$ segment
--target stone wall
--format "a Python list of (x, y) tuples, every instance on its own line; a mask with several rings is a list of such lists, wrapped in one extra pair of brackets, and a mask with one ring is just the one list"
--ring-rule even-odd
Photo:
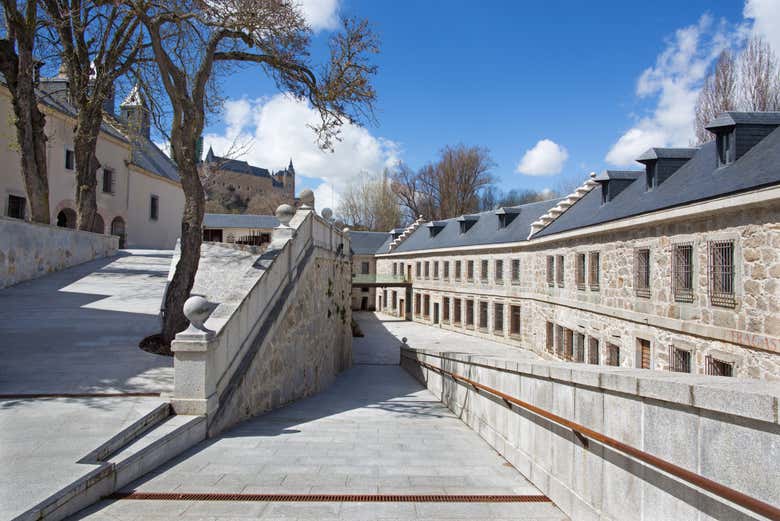
[(118, 238), (113, 236), (79, 231), (48, 225), (36, 224), (10, 218), (0, 217), (0, 289), (23, 281), (32, 279), (82, 263), (115, 254), (118, 247)]
[(571, 363), (519, 361), (494, 355), (437, 352), (407, 348), (402, 350), (402, 366), (424, 384), (573, 520), (730, 520), (764, 519), (700, 488), (589, 437), (579, 437), (571, 429), (513, 404), (511, 408), (501, 399), (416, 364), (416, 359), (453, 372), (681, 467), (774, 506), (780, 505), (780, 476), (777, 472), (778, 408), (777, 385), (756, 381), (735, 382), (724, 378), (577, 365)]
[[(707, 356), (731, 365), (735, 376), (780, 380), (780, 209), (775, 205), (763, 205), (701, 217), (635, 226), (629, 231), (594, 234), (583, 233), (564, 239), (534, 240), (504, 248), (499, 246), (437, 253), (384, 255), (377, 258), (377, 272), (381, 275), (391, 274), (393, 262), (412, 266), (414, 294), (430, 295), (431, 306), (447, 297), (452, 311), (455, 299), (475, 300), (475, 314), (481, 302), (488, 302), (488, 328), (441, 322), (436, 325), (530, 349), (546, 356), (555, 356), (546, 351), (546, 321), (586, 336), (586, 345), (592, 337), (600, 344), (599, 362), (605, 363), (607, 341), (619, 347), (621, 367), (638, 367), (637, 347), (640, 339), (651, 342), (651, 369), (668, 370), (670, 347), (691, 352), (694, 373), (705, 373)], [(708, 291), (708, 240), (734, 240), (735, 278), (735, 304), (732, 308), (712, 305)], [(691, 303), (675, 302), (671, 290), (671, 267), (672, 245), (691, 241), (694, 249), (694, 297)], [(634, 286), (635, 252), (637, 248), (649, 248), (651, 257), (651, 288), (649, 297), (637, 296)], [(547, 256), (564, 257), (564, 284), (549, 286), (546, 279)], [(587, 263), (591, 252), (599, 252), (599, 277), (597, 289), (587, 284)], [(521, 306), (521, 334), (514, 336), (508, 333), (510, 305)], [(576, 255), (586, 253), (586, 284), (581, 290), (575, 282)], [(503, 330), (494, 329), (495, 303), (504, 303)], [(414, 315), (414, 320), (432, 324), (433, 313)], [(512, 262), (520, 260), (520, 277), (512, 280)], [(488, 261), (489, 272), (486, 281), (480, 278), (482, 260)], [(503, 261), (503, 279), (496, 278), (496, 260)], [(467, 280), (468, 261), (474, 261), (474, 279)], [(455, 261), (461, 261), (461, 280), (455, 278)], [(443, 262), (449, 262), (449, 279), (444, 277)], [(438, 279), (433, 277), (435, 262), (440, 263)], [(424, 264), (430, 262), (429, 277), (424, 278)], [(422, 263), (420, 277), (416, 271), (417, 261)]]

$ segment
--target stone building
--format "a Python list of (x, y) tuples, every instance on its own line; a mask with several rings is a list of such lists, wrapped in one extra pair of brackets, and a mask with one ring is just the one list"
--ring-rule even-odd
[(352, 310), (375, 310), (377, 281), (376, 273), (376, 259), (374, 254), (381, 245), (385, 243), (390, 234), (382, 232), (350, 231), (353, 281), (351, 304)]
[[(388, 239), (376, 251), (377, 277), (411, 273), (412, 287), (390, 299), (377, 292), (376, 307), (387, 313), (536, 351), (546, 357), (585, 363), (775, 380), (780, 379), (780, 129), (780, 113), (730, 113), (720, 116), (708, 126), (716, 139), (695, 149), (652, 148), (637, 159), (644, 168), (630, 171), (608, 171), (590, 178), (567, 198), (523, 205), (424, 224), (401, 240)], [(408, 306), (392, 305), (403, 295)]]
[[(98, 216), (93, 227), (94, 232), (120, 236), (120, 248), (172, 248), (180, 234), (184, 198), (177, 167), (150, 139), (149, 114), (139, 89), (135, 87), (120, 105), (120, 115), (114, 113), (114, 99), (109, 99), (105, 107), (103, 124), (97, 142), (96, 154), (101, 166), (97, 173), (97, 198)], [(56, 77), (41, 79), (39, 93), (40, 106), (46, 117), (47, 159), (51, 223), (73, 229), (76, 224), (76, 171), (74, 147), (74, 129), (78, 112), (70, 102), (68, 76), (61, 72)], [(0, 173), (0, 211), (4, 216), (29, 220), (30, 212), (22, 176), (10, 93), (4, 85), (0, 85), (0, 112), (3, 124), (0, 134), (0, 161), (5, 166)]]
[(219, 214), (205, 213), (203, 227), (203, 241), (243, 244), (262, 245), (270, 242), (273, 229), (279, 226), (279, 221), (275, 216), (267, 215), (237, 214)]
[[(208, 197), (214, 197), (221, 193), (231, 193), (235, 195), (246, 203), (255, 196), (259, 196), (268, 202), (267, 213), (271, 214), (280, 204), (295, 204), (295, 170), (291, 159), (288, 168), (271, 173), (268, 169), (254, 166), (245, 161), (216, 156), (210, 147), (206, 156), (200, 167), (200, 176)], [(266, 213), (262, 210), (254, 210), (260, 213)]]

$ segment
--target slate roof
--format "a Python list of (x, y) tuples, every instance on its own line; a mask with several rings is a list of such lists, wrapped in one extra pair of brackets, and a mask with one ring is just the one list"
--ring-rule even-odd
[(272, 180), (273, 186), (278, 187), (284, 186), (273, 177), (268, 169), (254, 166), (245, 161), (238, 160), (221, 157), (214, 154), (212, 149), (210, 148), (205, 159), (205, 163), (214, 163), (218, 164), (218, 169), (260, 177), (268, 178)]
[(704, 127), (710, 129), (732, 126), (738, 124), (761, 125), (780, 125), (780, 112), (743, 112), (729, 111), (721, 114)]
[(644, 176), (640, 175), (628, 186), (607, 203), (602, 206), (600, 188), (596, 188), (584, 196), (545, 228), (535, 234), (534, 238), (613, 221), (646, 213), (773, 185), (780, 184), (780, 127), (772, 132), (737, 160), (726, 166), (718, 168), (716, 147), (714, 140), (702, 145), (688, 162), (658, 186), (647, 191)]
[[(557, 204), (561, 198), (516, 206), (511, 208), (520, 212), (506, 228), (500, 228), (498, 214), (493, 210), (470, 215), (465, 218), (469, 220), (476, 219), (472, 227), (465, 233), (460, 232), (460, 217), (453, 218), (440, 221), (444, 226), (435, 236), (431, 238), (429, 227), (421, 226), (395, 248), (391, 253), (401, 253), (421, 250), (507, 243), (525, 241), (529, 235), (530, 225), (551, 208)], [(388, 253), (386, 247), (376, 253)]]
[(696, 148), (669, 148), (655, 147), (647, 150), (643, 154), (636, 158), (636, 161), (640, 162), (661, 159), (689, 159), (694, 156), (698, 149)]
[(278, 220), (275, 216), (267, 215), (241, 214), (220, 214), (206, 213), (204, 216), (203, 226), (209, 228), (248, 228), (271, 229), (276, 227), (280, 224)]
[(350, 231), (349, 233), (351, 248), (353, 254), (362, 255), (369, 255), (379, 253), (379, 248), (391, 237), (390, 233), (384, 232)]

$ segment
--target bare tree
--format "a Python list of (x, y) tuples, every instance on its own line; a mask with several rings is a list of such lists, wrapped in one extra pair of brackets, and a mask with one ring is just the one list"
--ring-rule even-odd
[(0, 39), (0, 71), (10, 92), (14, 113), (14, 122), (20, 155), (22, 176), (30, 206), (30, 214), (32, 222), (50, 223), (49, 195), (46, 154), (45, 116), (39, 108), (35, 90), (37, 82), (39, 64), (34, 53), (39, 21), (38, 7), (36, 1), (18, 2), (14, 0), (2, 0), (5, 23), (5, 38)]
[(557, 192), (552, 190), (546, 191), (538, 191), (531, 189), (512, 189), (506, 192), (492, 186), (482, 191), (480, 210), (487, 211), (503, 207), (518, 206), (524, 204), (541, 201), (557, 197)]
[(203, 188), (198, 173), (198, 140), (203, 130), (206, 110), (210, 106), (210, 91), (215, 73), (224, 72), (227, 64), (239, 62), (257, 64), (276, 81), (278, 87), (296, 97), (307, 100), (320, 114), (322, 123), (315, 128), (321, 147), (331, 146), (343, 122), (371, 117), (375, 92), (369, 80), (376, 70), (368, 61), (367, 55), (378, 51), (376, 40), (365, 22), (344, 21), (343, 31), (331, 39), (329, 63), (316, 72), (308, 61), (311, 31), (293, 0), (226, 0), (219, 2), (202, 2), (198, 0), (125, 0), (134, 10), (149, 34), (162, 84), (168, 96), (171, 110), (170, 134), (171, 154), (179, 169), (185, 197), (181, 234), (181, 255), (165, 297), (165, 313), (162, 333), (155, 339), (162, 351), (188, 323), (181, 309), (191, 290), (199, 262), (205, 201)]
[(401, 225), (403, 217), (401, 207), (396, 196), (391, 187), (389, 171), (385, 171), (382, 175), (375, 176), (363, 175), (342, 194), (337, 213), (340, 219), (346, 224), (354, 229), (373, 231), (388, 231)]
[(434, 163), (426, 165), (416, 172), (411, 171), (406, 165), (399, 165), (393, 176), (393, 189), (412, 218), (422, 215), (427, 219), (443, 219), (477, 211), (480, 207), (480, 193), (494, 182), (490, 171), (494, 165), (488, 150), (482, 147), (466, 146), (461, 144), (453, 147), (447, 146), (441, 151), (439, 159)]
[(710, 141), (712, 137), (705, 127), (717, 116), (726, 111), (736, 110), (737, 106), (737, 72), (734, 58), (729, 50), (724, 50), (720, 54), (713, 70), (705, 79), (695, 107), (695, 135), (698, 144)]
[(61, 53), (61, 57), (69, 78), (69, 99), (78, 111), (74, 139), (74, 148), (77, 178), (76, 201), (77, 229), (92, 231), (97, 213), (97, 171), (101, 166), (96, 154), (97, 144), (107, 100), (113, 101), (115, 84), (119, 78), (128, 74), (147, 45), (140, 30), (138, 19), (132, 10), (117, 2), (70, 0), (43, 0), (48, 23), (54, 30)]
[(754, 37), (748, 42), (739, 59), (740, 87), (739, 91), (740, 109), (748, 111), (773, 111), (780, 109), (780, 84), (778, 76), (778, 64), (776, 55), (767, 41), (759, 37)]

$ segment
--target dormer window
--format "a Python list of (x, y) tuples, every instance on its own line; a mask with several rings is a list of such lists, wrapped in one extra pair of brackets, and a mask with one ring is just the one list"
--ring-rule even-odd
[(519, 210), (515, 208), (502, 208), (496, 211), (499, 222), (499, 228), (505, 228), (510, 225), (519, 213)]
[(444, 222), (432, 222), (427, 225), (429, 229), (429, 233), (431, 238), (435, 237), (446, 225), (446, 223)]
[(479, 218), (476, 216), (462, 216), (457, 219), (459, 223), (460, 231), (461, 234), (468, 232), (473, 225), (474, 225)]
[(609, 199), (608, 194), (608, 184), (608, 182), (601, 183), (601, 204), (603, 205), (607, 203)]
[(647, 164), (646, 169), (646, 190), (651, 190), (655, 187), (656, 181), (656, 163), (652, 162)]
[(719, 166), (724, 166), (730, 164), (733, 160), (734, 155), (733, 150), (733, 132), (729, 131), (730, 132), (724, 132), (717, 134), (716, 143), (718, 150)]

